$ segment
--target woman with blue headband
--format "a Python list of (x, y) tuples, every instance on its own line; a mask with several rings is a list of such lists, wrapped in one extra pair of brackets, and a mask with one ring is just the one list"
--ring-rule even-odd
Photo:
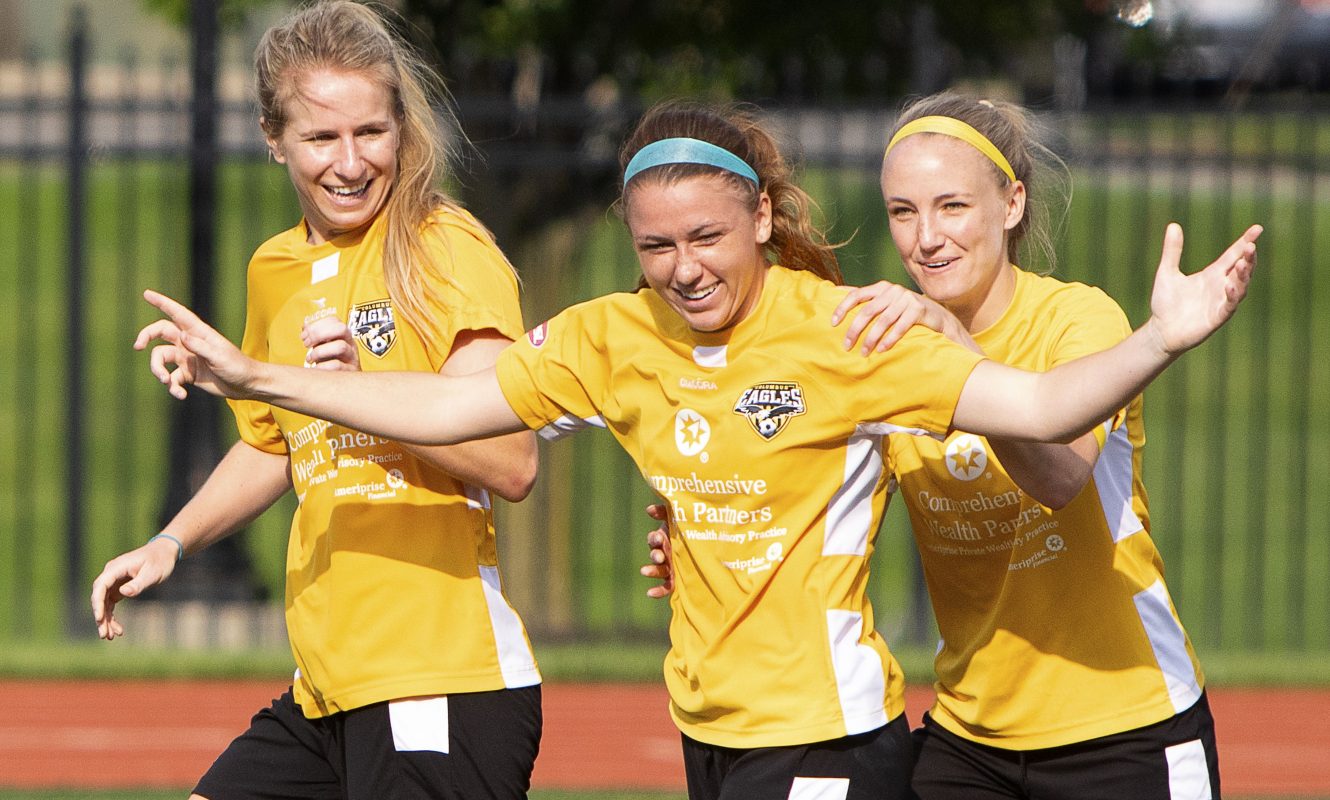
[(901, 671), (876, 628), (865, 590), (869, 562), (888, 487), (880, 443), (887, 434), (942, 436), (954, 428), (1043, 440), (1072, 439), (1123, 405), (1180, 353), (1198, 344), (1231, 316), (1246, 290), (1255, 249), (1254, 234), (1238, 241), (1204, 272), (1184, 277), (1177, 268), (1182, 243), (1174, 231), (1158, 273), (1151, 321), (1116, 348), (1038, 375), (998, 365), (922, 326), (910, 331), (888, 351), (866, 359), (844, 350), (828, 318), (846, 293), (832, 282), (835, 259), (807, 222), (806, 197), (787, 190), (788, 169), (771, 139), (750, 116), (730, 110), (672, 104), (649, 111), (621, 152), (625, 178), (620, 206), (639, 257), (646, 288), (597, 298), (563, 311), (501, 354), (496, 368), (465, 377), (318, 372), (251, 360), (180, 304), (151, 291), (144, 296), (169, 317), (143, 329), (138, 344), (165, 339), (153, 352), (152, 371), (180, 398), (189, 383), (225, 396), (255, 398), (382, 436), (421, 442), (454, 442), (532, 428), (549, 438), (590, 426), (606, 427), (634, 458), (644, 477), (667, 504), (677, 572), (665, 674), (672, 716), (681, 729), (691, 798), (907, 798), (913, 753), (905, 719)]
[[(1068, 444), (1039, 444), (953, 431), (946, 440), (892, 436), (888, 457), (910, 515), (942, 641), (936, 658), (937, 700), (917, 735), (920, 751), (912, 782), (922, 800), (986, 800), (990, 798), (1218, 798), (1220, 791), (1214, 724), (1204, 695), (1204, 675), (1164, 584), (1162, 562), (1153, 542), (1141, 464), (1144, 436), (1140, 395)], [(869, 348), (900, 309), (919, 299), (911, 315), (977, 344), (990, 359), (1037, 371), (1113, 346), (1131, 333), (1124, 313), (1102, 290), (1029, 272), (1016, 266), (1023, 239), (1049, 253), (1043, 183), (1052, 163), (1034, 135), (1032, 119), (1018, 106), (945, 93), (919, 100), (903, 111), (886, 153), (880, 178), (892, 235), (908, 274), (926, 298), (884, 284), (855, 292), (838, 313), (873, 294), (877, 297), (853, 320), (850, 340), (873, 319)]]

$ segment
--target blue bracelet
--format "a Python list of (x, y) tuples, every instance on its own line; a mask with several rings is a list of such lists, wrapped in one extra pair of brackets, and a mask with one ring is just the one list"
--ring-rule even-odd
[(167, 539), (175, 543), (178, 549), (177, 562), (183, 559), (184, 550), (182, 542), (177, 538), (171, 535), (163, 533), (159, 533), (148, 540), (148, 544), (158, 539)]

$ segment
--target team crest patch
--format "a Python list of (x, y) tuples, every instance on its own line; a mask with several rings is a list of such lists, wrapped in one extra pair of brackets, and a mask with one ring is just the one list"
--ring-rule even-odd
[(365, 349), (375, 356), (382, 359), (395, 343), (397, 338), (393, 311), (390, 299), (384, 299), (355, 305), (351, 308), (348, 325), (353, 336)]
[(746, 389), (736, 403), (733, 412), (744, 416), (760, 436), (767, 440), (772, 439), (782, 431), (793, 417), (804, 414), (806, 409), (801, 387), (796, 382), (765, 382)]

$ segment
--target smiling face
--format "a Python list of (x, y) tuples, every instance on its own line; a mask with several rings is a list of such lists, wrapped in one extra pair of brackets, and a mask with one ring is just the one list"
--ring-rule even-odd
[(279, 135), (266, 138), (274, 159), (286, 165), (308, 226), (309, 243), (316, 244), (369, 225), (385, 204), (397, 175), (399, 129), (389, 88), (366, 73), (318, 68), (294, 77), (294, 90), (285, 103), (286, 125)]
[(631, 184), (625, 205), (625, 217), (646, 281), (693, 330), (707, 332), (724, 330), (745, 319), (759, 299), (767, 266), (762, 250), (771, 235), (771, 205), (766, 193), (761, 194), (755, 211), (729, 179), (718, 175), (704, 175), (666, 183), (647, 177)]
[(1025, 190), (1020, 181), (1001, 187), (992, 163), (971, 145), (946, 135), (918, 134), (902, 139), (885, 158), (881, 176), (881, 186), (888, 216), (890, 232), (904, 266), (921, 291), (953, 312), (972, 333), (984, 329), (999, 317), (1011, 301), (1015, 275), (1007, 260), (1007, 233), (1018, 224), (1024, 212)]

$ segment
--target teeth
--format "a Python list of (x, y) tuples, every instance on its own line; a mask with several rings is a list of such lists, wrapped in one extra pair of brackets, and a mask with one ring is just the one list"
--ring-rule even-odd
[(354, 187), (327, 187), (332, 194), (343, 197), (351, 197), (364, 191), (368, 184), (363, 183)]
[(712, 286), (704, 290), (689, 292), (681, 290), (679, 292), (686, 300), (696, 300), (704, 298), (713, 292), (716, 287)]

